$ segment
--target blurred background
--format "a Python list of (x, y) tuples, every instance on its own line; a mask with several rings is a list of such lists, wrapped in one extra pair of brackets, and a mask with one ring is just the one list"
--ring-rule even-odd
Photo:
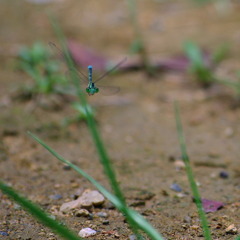
[[(26, 136), (26, 131), (31, 130), (50, 144), (58, 152), (81, 167), (104, 185), (108, 186), (86, 126), (86, 114), (74, 94), (74, 87), (67, 80), (67, 68), (61, 58), (61, 47), (52, 27), (49, 16), (55, 17), (64, 34), (71, 54), (79, 71), (87, 75), (87, 66), (91, 64), (98, 77), (127, 56), (127, 60), (120, 65), (116, 74), (108, 75), (105, 83), (121, 89), (114, 94), (104, 95), (99, 83), (99, 93), (86, 97), (90, 103), (89, 108), (94, 115), (115, 168), (122, 188), (129, 202), (134, 202), (134, 194), (146, 189), (152, 193), (152, 199), (145, 199), (142, 206), (136, 205), (138, 210), (146, 216), (162, 234), (169, 239), (201, 239), (201, 229), (192, 229), (192, 225), (199, 224), (183, 165), (177, 137), (173, 107), (173, 101), (179, 101), (187, 141), (187, 145), (202, 196), (227, 203), (224, 209), (209, 216), (211, 226), (217, 239), (232, 239), (225, 230), (230, 223), (234, 223), (239, 229), (239, 186), (240, 86), (240, 1), (236, 0), (135, 0), (116, 1), (110, 0), (0, 0), (0, 123), (1, 177), (29, 198), (60, 218), (76, 231), (86, 223), (87, 219), (76, 220), (74, 215), (65, 216), (58, 212), (62, 202), (73, 199), (79, 188), (93, 188), (88, 182), (61, 165), (47, 154), (43, 149)], [(9, 234), (15, 240), (18, 232), (25, 239), (31, 235), (33, 239), (49, 239), (49, 231), (36, 223), (20, 209), (4, 198), (1, 204), (2, 230), (10, 229)], [(126, 228), (118, 229), (126, 224), (119, 214), (108, 209), (112, 225), (103, 226), (93, 219), (93, 223), (107, 230), (116, 227), (121, 233), (119, 239), (126, 239), (130, 230)], [(180, 196), (169, 187), (174, 183), (178, 183), (183, 190)], [(61, 195), (60, 199), (49, 198), (53, 194)], [(57, 48), (51, 49), (49, 42), (56, 44)], [(227, 216), (227, 223), (222, 219), (222, 215)], [(186, 220), (190, 215), (191, 221)]]

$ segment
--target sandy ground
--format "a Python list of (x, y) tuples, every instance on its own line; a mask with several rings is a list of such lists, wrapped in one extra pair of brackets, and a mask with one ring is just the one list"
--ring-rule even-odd
[[(207, 215), (214, 240), (221, 239), (233, 239), (237, 236), (225, 230), (233, 223), (240, 233), (240, 204), (239, 200), (240, 186), (239, 148), (240, 130), (239, 126), (240, 108), (232, 108), (233, 98), (232, 92), (222, 86), (214, 86), (207, 90), (201, 88), (189, 74), (181, 72), (158, 73), (154, 79), (150, 79), (141, 71), (120, 74), (112, 77), (113, 84), (120, 86), (121, 90), (118, 94), (111, 96), (94, 95), (88, 99), (96, 110), (98, 125), (117, 174), (118, 179), (129, 204), (155, 226), (166, 239), (203, 239), (203, 235), (185, 171), (176, 169), (176, 163), (181, 157), (176, 130), (173, 103), (176, 99), (180, 105), (188, 151), (201, 194), (203, 198), (219, 201), (226, 205), (220, 210)], [(0, 41), (1, 45), (0, 56), (1, 65), (0, 90), (1, 97), (0, 106), (1, 110), (0, 121), (1, 125), (0, 152), (0, 177), (6, 182), (77, 232), (84, 227), (91, 227), (100, 232), (91, 239), (129, 239), (131, 232), (122, 215), (107, 203), (101, 208), (92, 208), (93, 219), (60, 213), (58, 208), (65, 202), (71, 201), (80, 189), (95, 189), (92, 185), (72, 170), (68, 170), (26, 134), (27, 129), (36, 134), (59, 153), (79, 166), (109, 189), (107, 180), (103, 173), (95, 148), (85, 123), (73, 124), (64, 128), (60, 126), (60, 121), (74, 113), (67, 103), (61, 102), (61, 111), (47, 110), (37, 106), (35, 101), (21, 102), (12, 100), (11, 96), (18, 87), (32, 81), (25, 74), (16, 70), (16, 53), (21, 45), (28, 45), (37, 40), (47, 43), (56, 40), (47, 17), (47, 10), (56, 15), (67, 37), (85, 44), (106, 56), (116, 59), (128, 55), (129, 46), (133, 38), (133, 33), (128, 16), (127, 4), (110, 0), (92, 1), (82, 1), (67, 0), (39, 5), (22, 1), (0, 1), (1, 30)], [(239, 42), (240, 38), (239, 23), (239, 4), (235, 3), (225, 6), (212, 4), (205, 7), (198, 7), (188, 1), (145, 1), (139, 1), (139, 17), (150, 56), (154, 58), (168, 57), (181, 52), (183, 41), (187, 39), (196, 40), (202, 46), (211, 50), (225, 42), (230, 44), (230, 56), (215, 70), (219, 76), (233, 76), (239, 68)], [(0, 231), (8, 232), (9, 236), (0, 238), (7, 239), (60, 239), (40, 224), (0, 192)], [(174, 182), (182, 187), (182, 195), (169, 188)], [(108, 225), (102, 218), (96, 216), (96, 212), (107, 212)], [(224, 179), (219, 176), (221, 171), (226, 171), (230, 177)], [(55, 201), (52, 196), (58, 194), (62, 196)], [(137, 196), (141, 196), (141, 200), (136, 200)]]

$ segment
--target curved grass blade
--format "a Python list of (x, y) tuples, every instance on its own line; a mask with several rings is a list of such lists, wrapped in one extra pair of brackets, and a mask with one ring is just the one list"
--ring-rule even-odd
[(79, 237), (76, 234), (71, 231), (66, 227), (59, 222), (53, 219), (38, 206), (19, 194), (12, 188), (8, 186), (4, 183), (0, 181), (0, 188), (4, 194), (8, 195), (8, 196), (23, 207), (28, 213), (32, 214), (33, 217), (37, 219), (46, 226), (50, 228), (53, 231), (67, 240), (77, 240), (84, 239)]
[(164, 240), (164, 239), (152, 226), (147, 220), (138, 213), (135, 211), (129, 208), (118, 198), (107, 190), (93, 178), (78, 167), (62, 157), (46, 144), (32, 133), (28, 132), (28, 134), (46, 149), (54, 156), (59, 160), (72, 168), (77, 172), (87, 179), (90, 182), (110, 201), (115, 205), (118, 210), (122, 212), (130, 222), (134, 223), (137, 228), (142, 230), (143, 231), (153, 240)]

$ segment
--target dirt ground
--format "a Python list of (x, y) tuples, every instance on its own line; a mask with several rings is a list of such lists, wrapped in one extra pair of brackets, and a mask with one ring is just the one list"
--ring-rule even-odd
[[(112, 77), (113, 84), (120, 86), (122, 91), (112, 96), (93, 95), (89, 100), (96, 110), (98, 125), (117, 174), (118, 179), (129, 204), (140, 213), (167, 239), (204, 239), (196, 209), (184, 169), (176, 170), (176, 162), (181, 155), (177, 137), (173, 105), (174, 100), (179, 101), (189, 155), (202, 197), (225, 203), (224, 207), (216, 212), (207, 214), (213, 239), (233, 239), (237, 236), (225, 229), (234, 224), (240, 235), (240, 167), (239, 163), (240, 145), (240, 108), (232, 108), (233, 93), (225, 87), (215, 85), (207, 90), (201, 88), (188, 73), (178, 72), (158, 73), (154, 79), (150, 79), (141, 71), (119, 74)], [(129, 239), (131, 232), (122, 215), (107, 203), (101, 208), (92, 208), (93, 218), (77, 217), (72, 214), (61, 214), (59, 208), (63, 203), (73, 200), (79, 189), (95, 189), (92, 185), (72, 170), (67, 169), (26, 134), (28, 129), (41, 138), (59, 153), (79, 166), (102, 184), (109, 188), (107, 180), (103, 173), (95, 148), (85, 123), (73, 124), (64, 128), (59, 125), (63, 118), (75, 114), (67, 103), (61, 103), (61, 110), (56, 111), (39, 107), (34, 101), (23, 102), (15, 101), (11, 98), (17, 88), (32, 81), (27, 75), (16, 70), (16, 53), (20, 46), (29, 45), (38, 40), (47, 44), (50, 41), (57, 42), (47, 16), (49, 12), (57, 16), (67, 38), (78, 41), (113, 59), (129, 56), (128, 49), (134, 37), (126, 2), (109, 0), (93, 1), (57, 0), (48, 4), (37, 4), (24, 1), (14, 1), (2, 0), (0, 4), (0, 58), (1, 64), (0, 85), (0, 127), (0, 175), (3, 180), (66, 224), (77, 233), (84, 227), (90, 227), (100, 232), (91, 239)], [(189, 1), (159, 1), (141, 0), (139, 4), (139, 19), (150, 57), (155, 58), (169, 57), (182, 52), (182, 43), (190, 38), (211, 51), (223, 43), (228, 43), (230, 47), (230, 55), (215, 69), (219, 77), (234, 77), (236, 71), (240, 69), (240, 52), (239, 3), (235, 1), (225, 5), (226, 1), (199, 7)], [(0, 193), (0, 231), (8, 232), (9, 236), (1, 236), (0, 239), (61, 239), (36, 221), (16, 204)], [(174, 182), (182, 187), (182, 194), (173, 191), (170, 187)], [(108, 222), (96, 216), (96, 212), (106, 212)], [(230, 177), (225, 179), (219, 176), (221, 171), (226, 171)], [(55, 199), (56, 194), (61, 195), (60, 199)], [(141, 201), (135, 199), (141, 195)]]

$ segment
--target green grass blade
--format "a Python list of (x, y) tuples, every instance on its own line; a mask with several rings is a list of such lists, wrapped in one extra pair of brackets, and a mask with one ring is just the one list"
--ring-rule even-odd
[(62, 157), (46, 144), (32, 133), (28, 132), (28, 134), (46, 149), (54, 156), (59, 160), (72, 168), (77, 172), (80, 174), (93, 184), (100, 192), (116, 206), (116, 208), (124, 214), (129, 221), (130, 218), (131, 223), (132, 223), (147, 234), (151, 239), (156, 240), (161, 240), (165, 239), (152, 227), (152, 225), (139, 214), (135, 211), (131, 209), (128, 208), (119, 198), (115, 196), (105, 189), (105, 188), (89, 175), (86, 173), (81, 169), (67, 160)]
[[(89, 111), (89, 109), (85, 96), (82, 92), (79, 82), (79, 78), (76, 74), (72, 74), (74, 75), (71, 75), (72, 80), (78, 92), (78, 97), (86, 112), (86, 116), (88, 124), (88, 126), (94, 142), (96, 146), (100, 160), (104, 168), (105, 173), (108, 177), (112, 188), (115, 193), (119, 199), (123, 202), (125, 201), (122, 193), (116, 179), (114, 171), (110, 163), (109, 158), (106, 151), (95, 123), (93, 116)], [(69, 69), (76, 69), (69, 53), (67, 49), (63, 34), (62, 33), (60, 28), (57, 24), (55, 20), (52, 19), (52, 23), (54, 30), (60, 41), (64, 54), (67, 65)]]
[(201, 67), (205, 66), (204, 65), (202, 53), (200, 49), (195, 43), (188, 41), (184, 43), (184, 49), (187, 55), (190, 60), (192, 67), (196, 68)]
[(204, 234), (205, 240), (212, 240), (210, 229), (209, 230), (207, 218), (202, 205), (201, 198), (197, 185), (195, 181), (194, 175), (191, 167), (189, 158), (187, 153), (185, 141), (183, 134), (183, 130), (181, 122), (179, 108), (177, 103), (175, 103), (175, 116), (177, 129), (180, 146), (182, 154), (182, 158), (185, 164), (186, 171), (193, 195), (194, 197), (201, 223)]
[[(79, 101), (80, 101), (84, 108), (86, 113), (86, 117), (88, 124), (89, 129), (96, 147), (99, 157), (101, 164), (103, 165), (104, 171), (109, 181), (113, 191), (120, 202), (122, 208), (122, 212), (124, 213), (129, 224), (133, 231), (138, 238), (139, 235), (138, 230), (139, 226), (136, 226), (136, 221), (132, 217), (131, 212), (127, 212), (127, 207), (124, 196), (116, 179), (115, 173), (112, 166), (102, 140), (101, 138), (94, 119), (92, 114), (88, 110), (87, 106), (87, 102), (84, 94), (82, 94), (79, 78), (75, 74), (72, 76), (72, 80), (78, 92)], [(65, 60), (69, 69), (76, 69), (70, 55), (67, 49), (65, 39), (63, 34), (60, 28), (55, 20), (51, 18), (52, 25), (55, 32), (61, 44), (61, 47), (64, 52)], [(148, 233), (151, 235), (156, 237), (151, 239), (162, 239), (161, 237), (153, 227), (151, 229), (152, 233)], [(146, 228), (142, 225), (143, 229)]]
[[(103, 142), (100, 137), (95, 121), (92, 114), (88, 111), (88, 106), (85, 95), (82, 92), (81, 87), (79, 83), (79, 78), (76, 74), (72, 74), (71, 78), (75, 86), (79, 100), (85, 110), (87, 123), (98, 153), (100, 161), (104, 169), (104, 171), (116, 196), (122, 203), (122, 204), (126, 206), (125, 200), (118, 183), (116, 179), (115, 173), (112, 167), (108, 156), (104, 146)], [(68, 69), (76, 69), (74, 65), (73, 61), (68, 51), (65, 39), (63, 34), (60, 28), (55, 20), (51, 17), (51, 22), (54, 30), (61, 44), (61, 47), (63, 51), (65, 59)], [(138, 236), (137, 228), (134, 223), (126, 214), (126, 217), (135, 234)]]
[(68, 240), (77, 240), (84, 239), (79, 237), (74, 233), (57, 221), (49, 217), (50, 216), (46, 213), (39, 207), (24, 197), (20, 195), (13, 189), (2, 182), (0, 180), (0, 188), (4, 194), (8, 195), (9, 197), (19, 204), (29, 213), (33, 215), (33, 217), (37, 219), (46, 226), (59, 235)]

